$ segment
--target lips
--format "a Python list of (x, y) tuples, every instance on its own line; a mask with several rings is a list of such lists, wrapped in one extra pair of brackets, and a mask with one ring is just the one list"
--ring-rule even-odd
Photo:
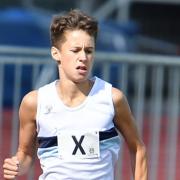
[(86, 66), (79, 66), (75, 69), (86, 71), (87, 70)]
[(86, 74), (87, 76), (88, 71), (87, 67), (83, 65), (79, 65), (81, 66), (77, 66), (77, 69), (76, 67), (78, 74), (85, 76)]

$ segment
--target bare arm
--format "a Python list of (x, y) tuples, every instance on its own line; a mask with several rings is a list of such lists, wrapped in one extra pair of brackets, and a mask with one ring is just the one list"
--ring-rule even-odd
[(122, 92), (115, 88), (114, 87), (112, 91), (113, 93), (113, 100), (115, 108), (115, 117), (114, 122), (116, 127), (123, 136), (128, 146), (130, 153), (132, 167), (133, 171), (133, 175), (135, 180), (147, 180), (147, 160), (146, 149), (144, 144), (138, 133), (137, 128), (135, 124), (134, 119), (125, 96), (124, 96)]
[(24, 97), (21, 103), (19, 110), (19, 118), (20, 122), (19, 137), (19, 143), (18, 150), (16, 154), (16, 155), (11, 158), (8, 158), (4, 160), (4, 166), (3, 164), (4, 174), (4, 178), (7, 179), (15, 179), (15, 177), (23, 174), (27, 172), (33, 161), (37, 149), (36, 136), (36, 121), (35, 121), (37, 105), (37, 93), (36, 91), (32, 91)]

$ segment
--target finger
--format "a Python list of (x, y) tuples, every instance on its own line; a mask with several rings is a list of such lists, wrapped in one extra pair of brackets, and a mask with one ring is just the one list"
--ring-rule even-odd
[(7, 158), (4, 160), (4, 164), (8, 164), (14, 166), (15, 166), (19, 165), (19, 161), (18, 161), (17, 157), (13, 157), (11, 158)]
[(14, 164), (13, 165), (8, 163), (4, 163), (3, 165), (3, 169), (6, 170), (16, 171), (17, 173), (18, 169), (18, 165)]
[(12, 159), (12, 158), (8, 158), (4, 160), (4, 164), (17, 165), (18, 162)]
[(14, 177), (18, 175), (18, 172), (17, 171), (7, 170), (9, 169), (4, 169), (4, 175), (9, 175), (14, 176)]
[(19, 163), (17, 159), (17, 157), (11, 157), (13, 158), (8, 158), (4, 160), (3, 168), (4, 172), (4, 178), (7, 179), (15, 180), (15, 179), (18, 174), (18, 169)]
[(7, 180), (15, 180), (16, 177), (12, 175), (4, 175), (4, 179)]
[(17, 156), (13, 156), (12, 159), (16, 164), (19, 164), (19, 160), (18, 160)]

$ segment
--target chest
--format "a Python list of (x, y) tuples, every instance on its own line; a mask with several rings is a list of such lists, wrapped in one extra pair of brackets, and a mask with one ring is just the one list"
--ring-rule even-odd
[(49, 105), (49, 110), (46, 110), (48, 106), (43, 106), (41, 109), (40, 116), (38, 117), (39, 135), (54, 136), (60, 130), (100, 130), (100, 131), (112, 128), (113, 126), (113, 119), (114, 115), (110, 110), (109, 104), (105, 103), (102, 103), (92, 102), (87, 104), (82, 107), (70, 110), (60, 106), (57, 106)]

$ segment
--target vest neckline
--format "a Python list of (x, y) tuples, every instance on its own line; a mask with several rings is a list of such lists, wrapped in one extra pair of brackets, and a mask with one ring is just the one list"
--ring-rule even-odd
[(58, 80), (55, 80), (54, 83), (54, 88), (53, 88), (55, 92), (55, 97), (60, 105), (62, 106), (67, 110), (71, 111), (75, 111), (79, 109), (80, 109), (86, 105), (90, 97), (94, 92), (96, 88), (98, 79), (95, 75), (94, 77), (90, 78), (91, 81), (94, 81), (94, 83), (89, 93), (85, 99), (82, 103), (74, 107), (72, 107), (65, 105), (59, 96), (57, 91), (56, 86)]

